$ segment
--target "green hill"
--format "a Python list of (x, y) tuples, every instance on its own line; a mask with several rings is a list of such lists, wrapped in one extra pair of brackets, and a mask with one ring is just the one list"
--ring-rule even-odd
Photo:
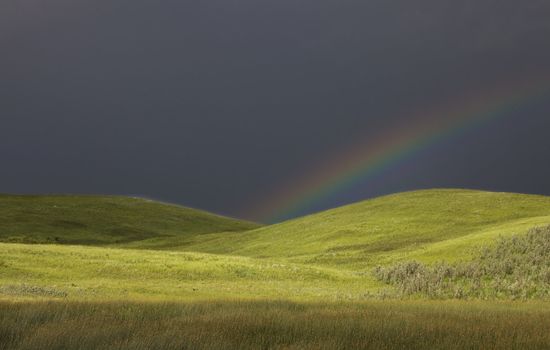
[(158, 237), (166, 238), (197, 235), (216, 232), (235, 232), (257, 228), (257, 224), (227, 218), (196, 210), (144, 199), (118, 196), (85, 196), (67, 195), (45, 196), (11, 195), (0, 195), (0, 242), (77, 244), (98, 245), (129, 242)]
[[(404, 193), (377, 198), (274, 225), (263, 227), (194, 210), (136, 198), (85, 196), (0, 196), (0, 246), (0, 298), (68, 297), (72, 299), (89, 298), (109, 299), (116, 298), (162, 299), (277, 298), (303, 300), (363, 300), (390, 287), (372, 273), (378, 264), (391, 269), (402, 262), (406, 265), (413, 261), (429, 264), (442, 260), (449, 262), (474, 259), (482, 246), (493, 245), (497, 237), (525, 233), (533, 227), (550, 225), (550, 197), (462, 190), (429, 190)], [(63, 243), (72, 245), (42, 244), (30, 245), (25, 243)], [(81, 245), (98, 245), (102, 247), (86, 247)]]
[[(357, 268), (361, 268), (413, 258), (429, 262), (440, 259), (453, 260), (467, 257), (475, 247), (490, 243), (495, 237), (527, 232), (531, 227), (550, 224), (550, 197), (507, 193), (500, 193), (466, 190), (425, 190), (396, 194), (373, 199), (243, 233), (226, 235), (211, 234), (193, 238), (191, 244), (188, 240), (179, 249), (225, 254), (241, 255), (255, 257), (283, 258), (295, 262)], [(173, 247), (179, 245), (175, 241)]]

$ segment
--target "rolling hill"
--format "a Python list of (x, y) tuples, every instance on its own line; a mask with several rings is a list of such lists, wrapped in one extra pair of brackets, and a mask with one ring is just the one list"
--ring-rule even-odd
[[(525, 232), (533, 227), (550, 224), (550, 197), (508, 193), (445, 189), (407, 192), (372, 199), (274, 225), (262, 227), (248, 232), (227, 235), (209, 234), (192, 238), (192, 242), (186, 240), (178, 249), (221, 254), (240, 255), (259, 258), (284, 258), (294, 262), (356, 268), (363, 268), (378, 264), (392, 263), (396, 261), (415, 258), (428, 262), (441, 259), (452, 260), (464, 258), (480, 245), (489, 244), (498, 236)], [(177, 238), (170, 249), (175, 249), (178, 245)], [(146, 241), (138, 243), (147, 245)]]
[(0, 242), (41, 243), (100, 245), (128, 242), (156, 237), (172, 237), (191, 236), (216, 232), (235, 232), (258, 228), (257, 224), (232, 219), (189, 208), (142, 199), (117, 196), (83, 196), (69, 195), (39, 196), (17, 195), (0, 195)]
[(0, 297), (13, 298), (57, 297), (106, 299), (133, 298), (148, 299), (285, 298), (299, 300), (361, 300), (388, 287), (371, 273), (377, 265), (389, 266), (414, 260), (426, 263), (444, 261), (468, 260), (485, 245), (491, 246), (497, 237), (526, 233), (530, 228), (550, 225), (550, 197), (464, 190), (425, 190), (380, 197), (270, 226), (260, 227), (256, 224), (230, 219), (199, 211), (135, 198), (86, 196), (0, 196), (0, 203), (0, 271)]

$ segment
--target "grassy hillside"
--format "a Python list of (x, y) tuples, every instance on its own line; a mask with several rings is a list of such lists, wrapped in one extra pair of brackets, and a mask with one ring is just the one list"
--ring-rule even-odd
[(46, 196), (0, 195), (0, 242), (38, 243), (89, 244), (95, 245), (136, 241), (154, 237), (171, 237), (190, 236), (214, 232), (241, 231), (259, 227), (255, 224), (223, 217), (192, 209), (143, 199), (114, 196)]
[(392, 195), (365, 201), (244, 233), (225, 235), (212, 234), (181, 241), (175, 240), (170, 246), (186, 250), (260, 257), (289, 259), (295, 262), (345, 267), (360, 269), (379, 264), (387, 264), (402, 260), (418, 259), (428, 262), (444, 259), (453, 260), (464, 258), (481, 245), (490, 243), (499, 236), (525, 232), (532, 227), (550, 224), (550, 197), (530, 195), (463, 190), (426, 190)]

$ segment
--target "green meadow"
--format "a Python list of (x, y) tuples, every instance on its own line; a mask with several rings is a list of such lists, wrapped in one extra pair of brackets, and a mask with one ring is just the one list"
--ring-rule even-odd
[(369, 200), (273, 225), (263, 225), (215, 215), (201, 211), (144, 199), (113, 196), (22, 196), (0, 195), (0, 349), (189, 349), (214, 348), (237, 349), (515, 349), (550, 349), (550, 242), (550, 197), (518, 194), (443, 189), (402, 193)]

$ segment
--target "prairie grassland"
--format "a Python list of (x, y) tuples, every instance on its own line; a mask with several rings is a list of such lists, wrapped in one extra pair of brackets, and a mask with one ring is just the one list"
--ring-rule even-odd
[[(550, 224), (550, 201), (549, 197), (456, 190), (432, 190), (387, 196), (280, 224), (245, 232), (208, 234), (222, 227), (247, 225), (187, 209), (123, 198), (60, 197), (59, 203), (70, 207), (69, 211), (55, 214), (54, 222), (73, 220), (82, 224), (89, 238), (99, 239), (95, 234), (111, 224), (146, 229), (162, 227), (163, 220), (168, 220), (169, 229), (155, 238), (105, 246), (109, 241), (103, 240), (100, 247), (59, 244), (30, 244), (0, 243), (0, 299), (53, 297), (74, 300), (118, 300), (122, 299), (179, 300), (214, 300), (222, 298), (283, 299), (298, 301), (362, 301), (394, 287), (376, 279), (372, 272), (376, 265), (388, 266), (414, 260), (427, 264), (437, 261), (471, 260), (483, 245), (491, 245), (497, 237), (526, 232), (530, 227)], [(34, 222), (45, 225), (53, 219), (49, 217), (57, 201), (55, 197), (39, 197), (35, 202), (25, 197), (14, 201), (28, 201), (33, 213), (44, 211), (39, 219), (23, 222), (23, 227)], [(181, 235), (176, 233), (177, 226), (169, 218), (183, 222)], [(17, 226), (17, 220), (11, 217), (4, 226)], [(109, 205), (113, 206), (112, 217), (105, 216)], [(186, 243), (182, 246), (167, 244), (175, 240)], [(24, 209), (24, 204), (18, 204), (16, 212)], [(40, 230), (36, 237), (44, 237)]]
[(368, 200), (274, 225), (264, 226), (223, 217), (187, 208), (133, 198), (105, 196), (0, 196), (0, 242), (71, 244), (150, 250), (179, 251), (266, 259), (352, 271), (366, 271), (377, 265), (387, 265), (414, 259), (426, 263), (442, 260), (450, 261), (467, 258), (475, 248), (492, 243), (497, 237), (527, 232), (532, 227), (550, 225), (550, 197), (531, 195), (448, 189), (407, 192)]
[[(396, 194), (265, 227), (185, 208), (131, 198), (71, 196), (47, 197), (0, 196), (0, 333), (0, 350), (57, 349), (405, 349), (550, 349), (550, 302), (542, 301), (544, 294), (529, 291), (523, 296), (524, 287), (535, 283), (538, 291), (548, 291), (548, 259), (548, 236), (524, 235), (529, 229), (550, 225), (550, 197), (460, 190), (434, 190)], [(452, 291), (469, 282), (485, 287), (488, 293), (467, 295), (469, 301), (434, 301), (427, 298), (456, 298)], [(512, 245), (495, 244), (497, 238), (516, 235)], [(497, 250), (486, 250), (482, 263), (476, 259), (485, 245)], [(518, 296), (532, 301), (499, 301)], [(408, 274), (411, 261), (422, 268)], [(434, 280), (441, 288), (430, 294)], [(494, 301), (481, 301), (488, 296), (495, 296)], [(420, 280), (428, 289), (417, 288)], [(437, 266), (456, 267), (442, 270)], [(526, 270), (531, 279), (525, 280)], [(379, 265), (378, 274), (372, 272)]]
[(479, 246), (492, 244), (497, 237), (527, 232), (532, 227), (550, 225), (550, 197), (544, 196), (464, 190), (425, 190), (397, 194), (372, 199), (242, 233), (215, 233), (192, 237), (176, 236), (167, 240), (154, 238), (128, 244), (137, 248), (141, 247), (246, 256), (258, 258), (280, 258), (297, 263), (321, 265), (342, 269), (357, 270), (415, 259), (427, 263), (443, 260), (448, 261), (466, 259)]
[(550, 308), (544, 303), (511, 303), (390, 301), (359, 303), (299, 303), (268, 301), (256, 302), (148, 303), (108, 302), (12, 302), (0, 302), (0, 349), (12, 350), (69, 349), (240, 349), (446, 349), (550, 349)]
[(0, 243), (0, 299), (60, 298), (74, 300), (90, 299), (99, 300), (142, 299), (159, 300), (213, 300), (221, 298), (267, 298), (301, 300), (360, 300), (375, 286), (385, 286), (370, 275), (361, 275), (349, 271), (291, 263), (276, 260), (186, 252), (154, 251), (80, 246)]

